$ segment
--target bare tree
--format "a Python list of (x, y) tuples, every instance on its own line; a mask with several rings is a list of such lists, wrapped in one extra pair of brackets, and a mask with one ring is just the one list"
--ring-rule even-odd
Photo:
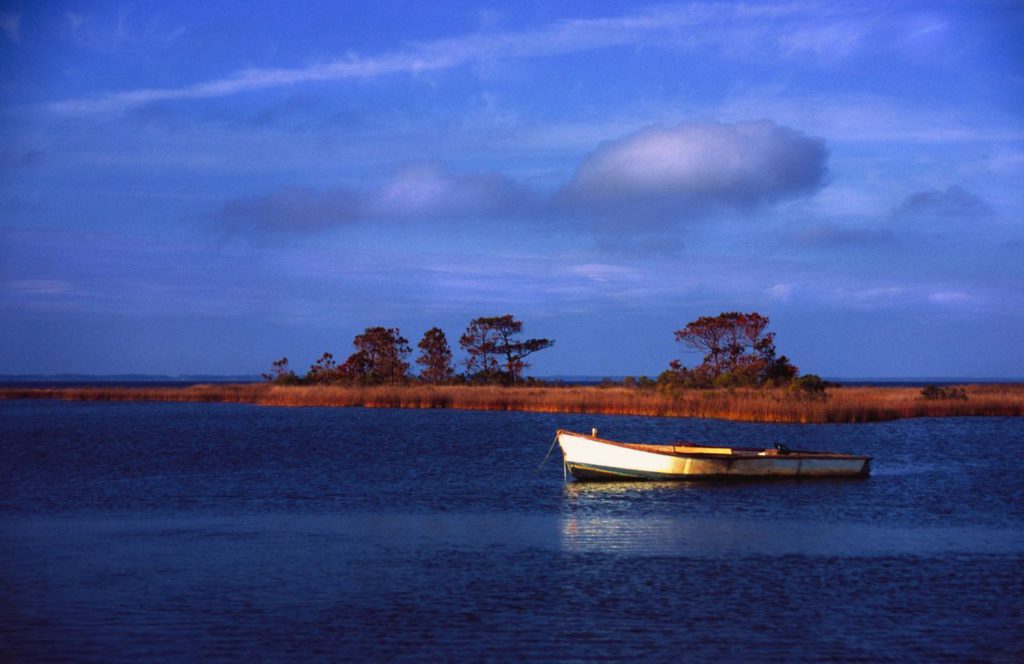
[(299, 383), (299, 377), (289, 368), (289, 361), (286, 356), (272, 362), (272, 367), (270, 372), (261, 374), (262, 378), (267, 381), (277, 384), (295, 384)]

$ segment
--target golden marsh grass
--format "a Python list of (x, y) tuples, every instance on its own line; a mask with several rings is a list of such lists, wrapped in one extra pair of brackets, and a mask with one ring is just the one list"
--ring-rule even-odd
[(413, 385), (368, 387), (319, 385), (307, 386), (284, 386), (264, 384), (214, 384), (179, 387), (132, 387), (0, 388), (0, 399), (40, 398), (97, 401), (150, 401), (247, 403), (267, 406), (316, 407), (422, 408), (636, 415), (662, 417), (687, 417), (782, 423), (848, 423), (881, 421), (915, 417), (974, 416), (1024, 416), (1024, 384), (965, 385), (966, 400), (925, 400), (919, 387), (849, 387), (829, 389), (825, 398), (809, 398), (785, 389), (686, 390), (673, 394), (623, 387), (498, 387)]

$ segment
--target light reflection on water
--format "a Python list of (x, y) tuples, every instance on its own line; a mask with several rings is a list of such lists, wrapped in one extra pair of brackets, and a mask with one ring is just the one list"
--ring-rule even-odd
[[(695, 557), (789, 555), (855, 557), (864, 556), (959, 554), (1018, 554), (1024, 551), (1024, 527), (940, 526), (911, 526), (870, 523), (859, 520), (828, 519), (824, 509), (812, 509), (789, 520), (711, 514), (704, 516), (694, 509), (683, 511), (687, 501), (735, 499), (737, 495), (778, 491), (818, 491), (829, 486), (842, 487), (871, 482), (866, 477), (834, 480), (757, 480), (741, 482), (569, 482), (562, 488), (567, 513), (561, 520), (561, 549), (573, 552), (606, 553), (633, 556), (690, 556)], [(680, 506), (680, 514), (633, 514), (610, 507), (636, 505), (640, 500), (674, 502)], [(907, 468), (896, 467), (891, 474), (927, 472), (925, 463), (919, 468), (907, 463)]]
[(890, 528), (863, 524), (848, 524), (819, 521), (785, 522), (654, 517), (632, 518), (623, 517), (571, 516), (563, 519), (561, 525), (562, 549), (573, 552), (608, 553), (632, 556), (740, 557), (747, 556), (781, 556), (792, 555), (848, 557), (904, 555), (929, 555), (951, 553), (991, 554), (1010, 554), (1024, 552), (1024, 530), (959, 527)]
[(74, 542), (96, 548), (111, 545), (142, 548), (183, 541), (202, 548), (204, 542), (239, 542), (277, 539), (295, 542), (314, 542), (346, 555), (388, 551), (430, 556), (442, 551), (482, 552), (498, 548), (510, 550), (530, 549), (566, 553), (593, 553), (626, 556), (738, 557), (795, 555), (841, 557), (949, 554), (1024, 554), (1024, 529), (1004, 528), (940, 527), (903, 528), (809, 520), (793, 523), (767, 520), (653, 516), (605, 516), (567, 513), (563, 515), (506, 513), (350, 513), (321, 515), (257, 514), (227, 518), (215, 515), (158, 518), (127, 515), (110, 518), (11, 517), (0, 524), (0, 535), (8, 544), (0, 550), (0, 563), (8, 555), (33, 549), (60, 548), (60, 542)]

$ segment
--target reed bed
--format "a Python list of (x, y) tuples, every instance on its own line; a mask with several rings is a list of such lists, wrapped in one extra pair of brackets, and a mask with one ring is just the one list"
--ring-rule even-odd
[(424, 385), (364, 387), (319, 385), (311, 386), (282, 386), (265, 384), (198, 385), (183, 387), (130, 387), (0, 388), (0, 399), (36, 398), (93, 401), (144, 401), (248, 403), (267, 406), (302, 407), (438, 408), (484, 410), (706, 418), (781, 423), (849, 423), (882, 421), (914, 417), (976, 416), (1024, 416), (1024, 385), (964, 385), (965, 399), (924, 400), (918, 387), (853, 387), (829, 389), (825, 396), (812, 397), (784, 389), (686, 390), (673, 394), (627, 387), (507, 387), (429, 386)]

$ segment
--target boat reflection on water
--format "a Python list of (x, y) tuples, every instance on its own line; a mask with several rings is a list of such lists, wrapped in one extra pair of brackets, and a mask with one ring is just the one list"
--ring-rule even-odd
[(747, 550), (751, 543), (751, 532), (741, 525), (733, 522), (657, 517), (632, 518), (628, 517), (590, 516), (568, 515), (561, 520), (561, 550), (572, 553), (619, 554), (633, 556), (716, 556), (725, 552)]
[(681, 492), (706, 491), (709, 487), (707, 483), (679, 481), (639, 481), (635, 482), (569, 482), (563, 486), (564, 505), (572, 512), (562, 516), (560, 527), (561, 547), (563, 551), (575, 553), (615, 553), (627, 555), (672, 555), (687, 551), (692, 551), (695, 543), (706, 542), (707, 529), (724, 530), (721, 524), (716, 526), (686, 517), (642, 514), (645, 506), (679, 497)]
[(649, 496), (653, 493), (698, 490), (709, 487), (706, 483), (694, 481), (646, 481), (624, 482), (586, 482), (570, 481), (564, 484), (564, 496), (570, 502), (581, 498), (594, 497), (638, 496), (643, 495)]
[[(677, 525), (665, 522), (658, 524), (648, 520), (643, 522), (611, 517), (586, 517), (568, 516), (561, 521), (561, 550), (572, 553), (608, 553), (656, 555), (685, 548), (685, 541), (675, 542), (680, 546), (673, 546), (665, 539), (664, 535), (671, 533), (672, 539), (683, 540), (684, 535)], [(652, 539), (658, 540), (661, 545), (656, 552), (649, 546)], [(637, 534), (647, 535), (638, 539)]]
[[(733, 480), (710, 482), (699, 480), (592, 482), (569, 481), (563, 484), (562, 493), (565, 506), (591, 508), (620, 502), (624, 505), (644, 509), (656, 504), (671, 509), (689, 510), (696, 507), (692, 502), (677, 504), (679, 500), (690, 501), (691, 497), (699, 496), (702, 501), (719, 501), (708, 507), (718, 512), (723, 497), (737, 501), (743, 509), (756, 510), (756, 505), (750, 504), (760, 497), (769, 499), (778, 506), (781, 495), (783, 504), (793, 501), (798, 502), (809, 494), (825, 500), (831, 496), (827, 493), (830, 488), (848, 489), (862, 482), (866, 484), (869, 478), (865, 476), (857, 478), (827, 478), (815, 480), (812, 487), (804, 480), (797, 478), (772, 478)], [(795, 490), (797, 494), (779, 494), (785, 486)]]
[[(844, 519), (833, 519), (821, 512), (811, 512), (795, 518), (784, 509), (775, 512), (771, 506), (741, 514), (716, 511), (710, 503), (739, 497), (747, 483), (727, 485), (698, 482), (638, 482), (634, 483), (571, 483), (564, 486), (565, 511), (559, 521), (559, 549), (571, 554), (614, 554), (635, 557), (683, 557), (706, 558), (762, 556), (864, 556), (962, 554), (1018, 554), (1024, 550), (1024, 532), (1019, 528), (995, 528), (980, 526), (897, 527)], [(679, 504), (680, 514), (667, 514), (660, 508), (682, 495), (695, 507), (689, 510)], [(653, 512), (647, 509), (651, 503), (661, 503)]]

